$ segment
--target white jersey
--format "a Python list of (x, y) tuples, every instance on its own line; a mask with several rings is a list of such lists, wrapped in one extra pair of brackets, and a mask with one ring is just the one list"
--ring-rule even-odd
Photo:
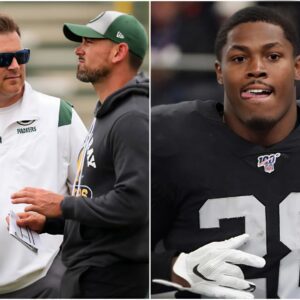
[(17, 112), (7, 125), (2, 127), (0, 142), (0, 227), (0, 294), (8, 293), (25, 287), (45, 276), (57, 253), (63, 237), (58, 235), (41, 234), (42, 247), (36, 254), (8, 234), (5, 218), (11, 209), (16, 212), (22, 212), (27, 204), (11, 204), (11, 194), (25, 187), (44, 188), (62, 194), (68, 194), (75, 178), (77, 158), (87, 132), (82, 122), (77, 114), (69, 104), (62, 100), (34, 91), (29, 84), (25, 82), (25, 91)]

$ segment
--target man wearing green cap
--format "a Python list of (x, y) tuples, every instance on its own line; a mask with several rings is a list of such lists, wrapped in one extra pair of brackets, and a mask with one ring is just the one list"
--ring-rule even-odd
[[(90, 21), (87, 25), (65, 24), (62, 30), (68, 39), (81, 43), (74, 51), (78, 57), (77, 78), (82, 81), (92, 83), (99, 100), (96, 107), (94, 120), (84, 144), (73, 189), (73, 196), (65, 197), (42, 189), (28, 188), (15, 193), (12, 197), (12, 203), (27, 203), (26, 211), (34, 211), (47, 217), (45, 222), (40, 224), (38, 230), (55, 234), (64, 230), (64, 239), (62, 251), (62, 258), (67, 270), (62, 281), (61, 298), (142, 298), (146, 296), (148, 288), (148, 115), (149, 80), (143, 75), (137, 73), (147, 50), (147, 37), (143, 26), (132, 16), (114, 11), (106, 11)], [(18, 222), (20, 226), (38, 227), (31, 219), (24, 217)]]

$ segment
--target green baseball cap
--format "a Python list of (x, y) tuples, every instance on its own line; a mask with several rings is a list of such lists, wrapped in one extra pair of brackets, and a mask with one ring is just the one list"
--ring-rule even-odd
[(81, 42), (83, 37), (90, 38), (109, 39), (116, 43), (124, 42), (128, 44), (130, 51), (137, 56), (143, 59), (147, 49), (147, 35), (143, 26), (134, 16), (115, 11), (104, 11), (95, 18), (91, 20), (88, 24), (84, 25), (65, 23), (63, 27), (63, 31), (66, 38), (72, 41)]

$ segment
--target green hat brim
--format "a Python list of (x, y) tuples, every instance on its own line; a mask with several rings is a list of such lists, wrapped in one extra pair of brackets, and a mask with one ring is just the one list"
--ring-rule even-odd
[(63, 32), (66, 38), (72, 41), (79, 42), (83, 41), (82, 40), (82, 37), (91, 38), (97, 38), (102, 39), (100, 38), (105, 38), (104, 36), (85, 25), (81, 25), (68, 23), (65, 23), (63, 27)]

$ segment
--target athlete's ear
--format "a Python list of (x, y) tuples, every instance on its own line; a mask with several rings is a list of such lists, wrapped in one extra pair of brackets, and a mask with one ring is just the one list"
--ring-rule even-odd
[(222, 73), (221, 64), (217, 59), (215, 62), (215, 69), (216, 73), (217, 81), (220, 85), (223, 85), (223, 78)]
[(300, 55), (298, 55), (297, 57), (296, 55), (295, 62), (295, 80), (300, 80)]
[(113, 63), (117, 63), (125, 59), (129, 52), (129, 48), (127, 44), (128, 43), (120, 43), (116, 45), (115, 46), (113, 49), (113, 54), (112, 61)]

